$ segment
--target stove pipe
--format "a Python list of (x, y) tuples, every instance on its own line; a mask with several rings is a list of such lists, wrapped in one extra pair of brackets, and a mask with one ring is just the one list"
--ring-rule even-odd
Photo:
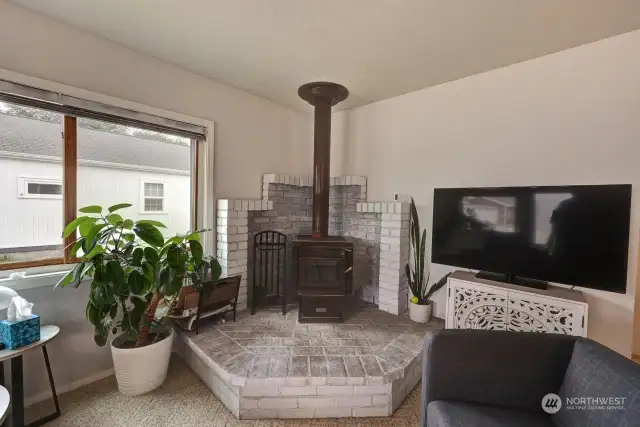
[(312, 235), (315, 238), (327, 237), (328, 233), (329, 201), (330, 173), (330, 148), (331, 126), (331, 107), (346, 99), (348, 95), (348, 91), (344, 86), (329, 82), (310, 82), (298, 88), (298, 95), (304, 100), (315, 107), (314, 116), (314, 150), (313, 173)]

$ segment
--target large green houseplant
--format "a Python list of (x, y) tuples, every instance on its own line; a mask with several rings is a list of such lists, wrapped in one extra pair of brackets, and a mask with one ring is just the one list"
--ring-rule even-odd
[[(171, 307), (184, 284), (189, 283), (198, 290), (206, 280), (218, 280), (222, 269), (215, 258), (204, 254), (200, 239), (201, 230), (165, 238), (160, 230), (166, 226), (160, 222), (146, 219), (136, 221), (124, 218), (117, 212), (133, 205), (126, 202), (105, 208), (94, 205), (79, 209), (83, 214), (67, 225), (63, 232), (64, 239), (74, 234), (79, 235), (71, 246), (70, 253), (73, 258), (81, 254), (79, 261), (73, 269), (60, 280), (59, 286), (73, 286), (77, 288), (84, 279), (91, 279), (86, 315), (94, 329), (94, 339), (97, 345), (104, 347), (111, 333), (116, 336), (112, 343), (112, 352), (120, 389), (127, 394), (139, 394), (159, 386), (164, 380), (170, 352), (172, 332), (170, 328), (161, 328), (151, 331), (152, 324), (162, 325), (164, 318), (157, 319), (156, 311), (161, 300), (168, 300)], [(148, 358), (162, 353), (162, 360), (155, 360), (165, 372), (158, 384), (150, 384), (148, 378), (122, 378), (118, 371), (119, 364), (125, 370), (137, 370), (142, 377), (149, 370), (149, 377), (158, 373), (148, 365), (154, 362)], [(137, 360), (144, 366), (130, 366), (135, 354), (132, 350), (139, 350)], [(142, 382), (146, 382), (124, 391), (122, 383)], [(149, 348), (163, 342), (164, 352)]]
[(425, 229), (421, 231), (417, 210), (414, 199), (411, 197), (410, 210), (410, 238), (411, 248), (410, 259), (405, 266), (406, 274), (412, 295), (409, 307), (411, 320), (423, 323), (430, 320), (432, 309), (432, 303), (430, 299), (432, 295), (446, 284), (446, 277), (429, 287), (429, 274), (425, 275), (425, 266), (426, 262), (425, 258), (427, 234)]

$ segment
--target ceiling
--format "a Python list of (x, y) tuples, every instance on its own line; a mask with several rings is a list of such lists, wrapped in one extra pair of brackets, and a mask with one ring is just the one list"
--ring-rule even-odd
[(544, 55), (640, 28), (640, 1), (636, 0), (187, 0), (11, 0), (14, 3), (207, 77), (280, 103), (301, 109), (307, 105), (297, 97), (297, 87), (309, 81), (324, 80), (335, 81), (347, 86), (351, 94), (339, 107), (350, 108)]

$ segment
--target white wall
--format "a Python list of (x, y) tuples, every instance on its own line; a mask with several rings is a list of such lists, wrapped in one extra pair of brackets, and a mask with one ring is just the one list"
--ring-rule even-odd
[[(590, 306), (589, 335), (623, 354), (631, 353), (632, 322), (640, 209), (637, 191), (640, 179), (640, 31), (637, 31), (559, 53), (419, 91), (352, 110), (339, 119), (347, 122), (348, 148), (342, 162), (347, 173), (368, 175), (368, 193), (371, 201), (390, 200), (394, 192), (413, 195), (419, 207), (422, 223), (430, 230), (433, 187), (632, 183), (634, 187), (628, 287), (626, 295), (589, 290), (585, 291)], [(438, 278), (448, 269), (442, 266), (434, 266), (431, 277)], [(442, 294), (437, 297), (437, 314), (443, 315), (444, 307)]]
[[(215, 122), (214, 197), (244, 197), (259, 198), (261, 194), (261, 177), (263, 173), (274, 172), (298, 174), (311, 172), (308, 140), (310, 136), (310, 114), (298, 112), (183, 70), (149, 56), (141, 54), (0, 0), (0, 79), (16, 73), (162, 109)], [(54, 290), (50, 288), (39, 288), (23, 292), (26, 298), (36, 301), (35, 311), (41, 315), (43, 324), (58, 323), (62, 328), (62, 334), (50, 351), (55, 376), (60, 389), (64, 390), (91, 379), (111, 366), (108, 350), (95, 347), (90, 329), (84, 319), (85, 301), (84, 290)], [(46, 375), (35, 369), (26, 371), (27, 399), (47, 391)], [(53, 284), (51, 280), (41, 284)]]

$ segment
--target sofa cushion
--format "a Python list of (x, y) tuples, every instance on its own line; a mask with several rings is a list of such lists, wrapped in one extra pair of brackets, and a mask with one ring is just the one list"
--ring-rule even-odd
[(429, 402), (427, 409), (427, 418), (426, 427), (554, 427), (550, 419), (546, 414), (540, 413), (535, 413), (524, 410), (506, 408), (495, 406), (458, 401), (440, 400)]
[[(640, 365), (597, 343), (587, 339), (580, 339), (575, 343), (574, 351), (564, 378), (559, 394), (562, 400), (562, 407), (559, 412), (552, 417), (555, 424), (561, 427), (592, 427), (631, 426), (640, 424)], [(621, 409), (588, 408), (589, 402), (585, 400), (571, 402), (567, 400), (576, 398), (619, 398), (625, 401), (604, 401), (596, 402), (594, 406), (616, 406), (620, 402)]]

